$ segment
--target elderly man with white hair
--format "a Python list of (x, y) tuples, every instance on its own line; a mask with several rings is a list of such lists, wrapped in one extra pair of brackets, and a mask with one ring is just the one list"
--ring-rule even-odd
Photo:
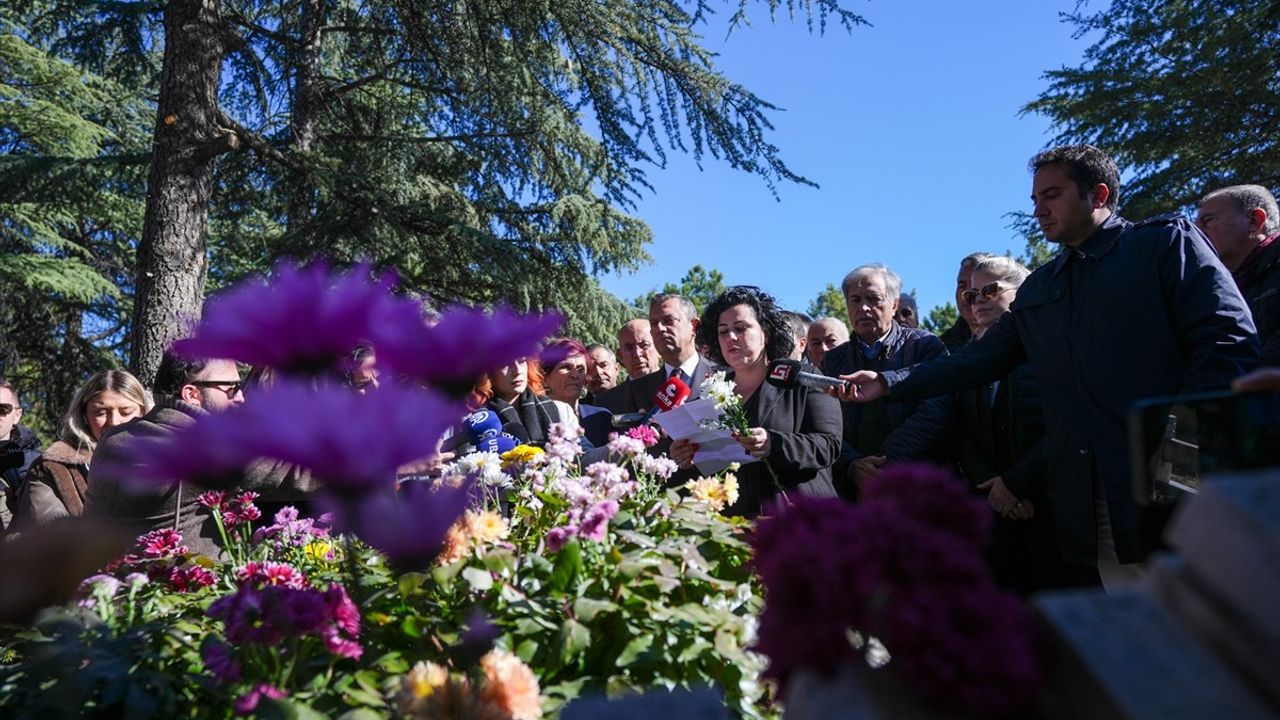
[[(881, 467), (888, 461), (915, 460), (944, 461), (948, 450), (947, 437), (951, 422), (951, 399), (943, 396), (917, 402), (887, 401), (862, 405), (852, 402), (843, 403), (844, 428), (842, 453), (834, 468), (834, 482), (842, 496), (854, 500), (864, 482), (879, 474)], [(868, 264), (856, 268), (845, 277), (842, 286), (853, 336), (850, 341), (826, 353), (821, 369), (829, 376), (847, 375), (860, 370), (880, 371), (903, 368), (948, 354), (942, 340), (926, 331), (902, 326), (894, 318), (899, 307), (902, 284), (900, 277), (884, 264)]]

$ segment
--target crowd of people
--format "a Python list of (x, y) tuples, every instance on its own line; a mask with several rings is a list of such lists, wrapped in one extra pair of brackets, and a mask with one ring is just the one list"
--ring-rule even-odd
[[(734, 436), (753, 461), (737, 469), (741, 495), (725, 513), (754, 517), (787, 492), (858, 500), (860, 488), (892, 462), (927, 462), (953, 467), (997, 514), (987, 559), (999, 583), (1017, 592), (1125, 581), (1135, 576), (1146, 553), (1126, 465), (1126, 408), (1144, 398), (1223, 388), (1259, 366), (1280, 366), (1280, 211), (1270, 191), (1252, 184), (1216, 189), (1203, 197), (1195, 223), (1175, 214), (1133, 223), (1117, 215), (1119, 172), (1111, 158), (1092, 146), (1065, 146), (1040, 152), (1031, 160), (1033, 216), (1061, 252), (1034, 273), (1009, 257), (978, 252), (961, 259), (954, 292), (961, 319), (939, 336), (919, 328), (919, 310), (895, 271), (879, 262), (859, 265), (841, 281), (848, 318), (815, 318), (783, 310), (768, 293), (752, 286), (729, 287), (699, 313), (689, 299), (669, 293), (653, 296), (646, 316), (622, 324), (613, 347), (565, 338), (549, 339), (541, 354), (506, 364), (478, 378), (467, 400), (470, 410), (489, 410), (519, 443), (546, 444), (557, 424), (580, 430), (584, 449), (602, 453), (619, 418), (651, 410), (660, 387), (678, 377), (697, 399), (704, 379), (723, 370), (740, 396), (750, 429)], [(0, 471), (6, 497), (0, 507), (5, 531), (83, 514), (130, 523), (140, 531), (177, 526), (195, 552), (218, 553), (216, 527), (195, 507), (196, 493), (174, 488), (139, 489), (110, 469), (128, 465), (104, 460), (134, 451), (133, 438), (164, 437), (201, 416), (241, 405), (255, 383), (270, 382), (270, 371), (256, 370), (245, 379), (230, 359), (191, 360), (168, 353), (149, 392), (127, 371), (97, 372), (72, 398), (53, 444), (44, 449), (23, 425), (18, 389), (0, 381)], [(283, 463), (264, 461), (243, 471), (242, 487), (262, 493), (263, 502), (305, 502), (311, 483), (306, 474)], [(801, 360), (812, 372), (847, 381), (837, 388), (779, 387), (766, 381), (772, 361)], [(354, 348), (344, 380), (355, 393), (376, 392), (380, 382), (375, 346)], [(669, 455), (680, 467), (672, 487), (696, 476), (697, 444), (664, 438), (651, 451)], [(406, 476), (429, 476), (467, 446), (446, 441), (437, 454), (402, 469)]]

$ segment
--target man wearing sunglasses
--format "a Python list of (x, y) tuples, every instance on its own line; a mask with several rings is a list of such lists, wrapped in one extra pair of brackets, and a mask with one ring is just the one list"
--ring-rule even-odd
[[(141, 488), (129, 481), (129, 470), (145, 447), (139, 440), (167, 438), (207, 414), (228, 411), (245, 402), (244, 386), (235, 363), (228, 359), (187, 360), (167, 351), (159, 366), (153, 388), (155, 408), (144, 416), (108, 431), (99, 441), (90, 470), (84, 515), (127, 526), (138, 534), (164, 528), (177, 529), (192, 552), (215, 557), (220, 553), (218, 530), (210, 514), (201, 508), (197, 500), (202, 489), (177, 482), (170, 485), (154, 484)], [(261, 492), (264, 500), (269, 500), (272, 492), (299, 482), (298, 472), (287, 464), (271, 461), (260, 461), (245, 469), (240, 485), (241, 489)]]
[(1139, 399), (1220, 389), (1258, 364), (1259, 343), (1251, 315), (1229, 274), (1201, 232), (1184, 216), (1162, 216), (1134, 224), (1116, 214), (1120, 173), (1111, 158), (1097, 148), (1078, 144), (1045, 150), (1032, 158), (1034, 216), (1047, 239), (1064, 246), (1060, 254), (1027, 277), (1009, 311), (977, 342), (951, 357), (896, 371), (854, 373), (843, 377), (852, 384), (840, 399), (867, 402), (886, 395), (908, 399), (951, 393), (993, 382), (1028, 361), (1042, 393), (1046, 427), (1046, 492), (1063, 560), (1085, 567), (1095, 566), (1108, 587), (1137, 579), (1146, 551), (1139, 538), (1140, 514), (1129, 479), (1126, 418), (1131, 404)]
[(12, 510), (15, 506), (17, 490), (28, 468), (40, 457), (41, 451), (39, 439), (33, 431), (19, 424), (23, 413), (17, 393), (13, 386), (0, 379), (0, 537), (6, 533), (12, 520)]

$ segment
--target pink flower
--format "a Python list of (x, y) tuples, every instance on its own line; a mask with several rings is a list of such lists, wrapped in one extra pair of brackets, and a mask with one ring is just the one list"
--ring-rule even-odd
[(340, 630), (353, 637), (358, 637), (359, 633), (360, 614), (358, 609), (350, 598), (343, 586), (335, 583), (330, 585), (329, 589), (325, 592), (325, 599), (327, 603), (334, 623)]
[(886, 503), (894, 505), (896, 510), (927, 526), (949, 533), (979, 549), (987, 543), (993, 515), (986, 503), (969, 491), (967, 484), (947, 469), (926, 463), (893, 463), (886, 466), (881, 474), (866, 484), (860, 495), (860, 503)]
[(213, 572), (199, 565), (188, 565), (172, 568), (169, 577), (169, 584), (177, 592), (182, 593), (213, 585), (217, 578)]
[(656, 430), (647, 424), (643, 424), (631, 428), (625, 433), (629, 437), (642, 441), (646, 448), (652, 447), (656, 445), (659, 439)]
[(266, 683), (258, 685), (236, 700), (234, 704), (235, 712), (240, 715), (248, 715), (254, 712), (262, 698), (277, 699), (282, 699), (287, 696), (287, 692)]
[(242, 583), (252, 583), (259, 587), (268, 585), (289, 587), (296, 589), (305, 589), (307, 585), (304, 574), (291, 565), (279, 562), (267, 561), (261, 563), (257, 562), (249, 562), (237, 571), (237, 580)]
[(579, 534), (587, 539), (597, 542), (603, 541), (607, 535), (608, 521), (618, 512), (618, 503), (613, 500), (607, 500), (589, 507), (584, 513), (579, 530)]
[(198, 502), (204, 507), (218, 511), (220, 511), (225, 501), (226, 493), (221, 491), (208, 491), (198, 496)]
[(138, 538), (138, 545), (142, 550), (145, 557), (150, 558), (165, 558), (188, 553), (188, 547), (181, 545), (182, 535), (173, 529), (161, 529), (146, 533)]
[(567, 542), (577, 535), (579, 528), (575, 525), (568, 525), (554, 528), (547, 532), (545, 543), (547, 551), (553, 553), (559, 552)]
[(330, 627), (322, 633), (322, 638), (328, 650), (332, 655), (342, 658), (359, 659), (363, 652), (362, 646), (356, 641), (343, 637), (336, 628)]

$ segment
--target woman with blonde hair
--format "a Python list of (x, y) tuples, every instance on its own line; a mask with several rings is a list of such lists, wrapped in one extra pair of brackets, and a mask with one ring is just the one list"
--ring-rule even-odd
[(61, 517), (82, 515), (89, 465), (98, 441), (108, 429), (125, 423), (150, 411), (153, 403), (149, 394), (135, 377), (126, 371), (103, 370), (90, 377), (75, 393), (62, 419), (58, 438), (32, 466), (19, 492), (16, 522), (42, 524)]

